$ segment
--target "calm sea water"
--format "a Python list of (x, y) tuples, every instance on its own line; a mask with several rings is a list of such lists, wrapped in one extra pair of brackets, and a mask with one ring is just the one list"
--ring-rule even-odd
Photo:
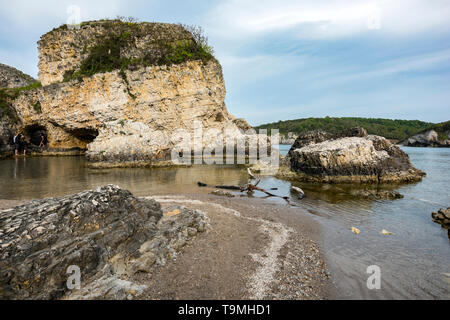
[[(306, 192), (307, 198), (296, 203), (300, 210), (308, 210), (323, 227), (325, 255), (334, 280), (332, 298), (369, 299), (450, 299), (450, 245), (446, 230), (431, 221), (431, 212), (450, 205), (450, 149), (418, 148), (404, 148), (414, 165), (427, 173), (427, 177), (420, 183), (399, 186), (384, 186), (398, 191), (404, 195), (403, 199), (391, 201), (373, 201), (357, 199), (348, 194), (357, 186), (341, 185), (321, 185), (294, 183)], [(188, 168), (156, 169), (123, 169), (91, 170), (86, 168), (84, 157), (65, 157), (61, 158), (23, 158), (0, 161), (0, 199), (28, 199), (61, 196), (111, 183), (130, 190), (136, 195), (207, 192), (195, 186), (198, 180), (212, 185), (233, 184), (243, 185), (248, 181), (245, 169), (235, 166), (196, 166)], [(274, 193), (289, 196), (291, 183), (266, 176), (259, 185), (264, 188), (278, 188)], [(367, 266), (378, 265), (381, 271), (381, 289), (368, 290), (366, 283), (368, 277)], [(361, 233), (357, 235), (350, 231), (351, 226), (360, 229)], [(280, 146), (280, 151), (284, 154), (289, 150), (289, 146)], [(380, 234), (382, 228), (392, 232), (390, 236)], [(283, 200), (271, 199), (270, 201), (279, 201), (280, 206), (286, 205)]]

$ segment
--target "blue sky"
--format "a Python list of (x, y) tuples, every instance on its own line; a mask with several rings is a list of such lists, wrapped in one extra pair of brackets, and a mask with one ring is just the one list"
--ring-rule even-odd
[(398, 119), (417, 119), (434, 122), (450, 120), (450, 0), (347, 0), (267, 1), (263, 0), (183, 1), (124, 1), (120, 0), (94, 1), (49, 1), (1, 0), (0, 25), (0, 62), (13, 66), (37, 78), (38, 51), (36, 43), (42, 34), (68, 21), (70, 14), (66, 11), (72, 4), (79, 7), (82, 21), (122, 15), (136, 17), (142, 21), (151, 21), (195, 24), (203, 27), (223, 68), (227, 90), (226, 106), (233, 115), (247, 119), (253, 125), (281, 120), (309, 117), (340, 116), (378, 117)]

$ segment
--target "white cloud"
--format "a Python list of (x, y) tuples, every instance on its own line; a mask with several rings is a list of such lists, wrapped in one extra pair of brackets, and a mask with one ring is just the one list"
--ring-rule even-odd
[(406, 34), (426, 31), (432, 29), (439, 31), (439, 28), (450, 26), (450, 2), (446, 0), (340, 0), (311, 0), (307, 1), (285, 0), (280, 1), (258, 0), (229, 0), (215, 8), (211, 14), (211, 24), (215, 32), (232, 37), (288, 30), (295, 30), (300, 37), (306, 38), (341, 37), (374, 30), (380, 30), (394, 34)]

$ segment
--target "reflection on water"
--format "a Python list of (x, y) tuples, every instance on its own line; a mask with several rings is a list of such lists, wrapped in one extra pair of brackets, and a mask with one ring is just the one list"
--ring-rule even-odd
[(202, 189), (197, 188), (196, 181), (205, 181), (211, 185), (234, 184), (246, 184), (246, 171), (234, 166), (195, 166), (187, 168), (156, 169), (134, 168), (96, 170), (85, 168), (86, 160), (82, 157), (55, 157), (53, 158), (23, 158), (0, 161), (0, 199), (27, 199), (62, 196), (108, 184), (115, 184), (130, 191), (139, 196), (157, 193), (180, 192), (186, 193), (197, 192)]
[[(347, 185), (326, 185), (294, 183), (306, 192), (307, 198), (295, 202), (299, 209), (309, 211), (324, 226), (324, 246), (327, 260), (335, 281), (334, 298), (419, 298), (423, 299), (450, 298), (450, 285), (445, 273), (450, 273), (450, 246), (446, 231), (432, 221), (431, 212), (450, 205), (450, 195), (448, 188), (450, 177), (450, 149), (404, 148), (415, 166), (427, 172), (427, 176), (421, 183), (399, 186), (384, 186), (398, 191), (404, 195), (403, 199), (391, 201), (373, 201), (354, 198), (349, 194), (355, 186)], [(195, 166), (187, 168), (157, 169), (123, 169), (91, 170), (86, 168), (84, 157), (66, 157), (62, 158), (23, 158), (0, 161), (0, 199), (26, 199), (61, 196), (107, 184), (116, 184), (131, 191), (137, 195), (210, 192), (210, 189), (196, 187), (197, 180), (212, 185), (244, 185), (247, 181), (246, 171), (236, 166)], [(259, 186), (266, 189), (279, 188), (271, 192), (281, 196), (290, 195), (290, 183), (271, 177), (264, 177)], [(369, 265), (378, 265), (381, 269), (382, 285), (380, 290), (369, 290), (366, 286), (367, 275), (366, 270)], [(353, 225), (362, 231), (358, 236), (349, 230)], [(394, 232), (390, 237), (379, 234), (382, 229)], [(280, 150), (284, 155), (288, 150), (289, 146), (280, 146)], [(283, 205), (287, 205), (281, 198), (271, 198)], [(263, 197), (262, 193), (256, 192), (255, 196)]]

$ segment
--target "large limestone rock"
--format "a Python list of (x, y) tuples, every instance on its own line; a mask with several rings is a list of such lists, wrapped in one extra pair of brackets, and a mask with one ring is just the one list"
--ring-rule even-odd
[[(164, 216), (158, 203), (150, 199), (140, 199), (133, 197), (131, 193), (111, 185), (58, 199), (35, 200), (27, 204), (0, 213), (0, 299), (92, 299), (97, 298), (120, 299), (130, 298), (142, 292), (145, 286), (128, 281), (128, 277), (138, 272), (151, 273), (153, 265), (164, 265), (168, 259), (173, 259), (191, 237), (205, 230), (207, 223), (202, 212), (181, 208), (174, 215)], [(67, 274), (69, 266), (79, 266), (81, 273), (81, 290), (72, 291), (66, 286), (69, 275)]]
[[(228, 113), (224, 102), (225, 90), (221, 67), (217, 61), (212, 60), (206, 64), (200, 61), (192, 61), (177, 65), (148, 67), (126, 72), (127, 82), (120, 76), (118, 71), (95, 75), (80, 82), (74, 82), (55, 84), (32, 91), (22, 93), (14, 102), (14, 106), (25, 128), (45, 128), (48, 135), (49, 147), (53, 149), (69, 149), (73, 148), (88, 149), (88, 158), (95, 161), (115, 160), (120, 161), (147, 160), (155, 158), (158, 151), (167, 155), (176, 141), (171, 141), (172, 134), (179, 129), (188, 130), (192, 135), (195, 121), (200, 121), (204, 131), (215, 129), (222, 132), (227, 128), (236, 131), (250, 127), (243, 120), (235, 118)], [(37, 103), (41, 108), (34, 108)]]
[[(39, 78), (44, 86), (38, 89), (22, 92), (13, 104), (26, 135), (31, 137), (37, 130), (46, 131), (49, 151), (87, 150), (87, 158), (94, 162), (144, 162), (166, 160), (170, 157), (172, 148), (180, 141), (173, 137), (180, 129), (193, 135), (196, 122), (201, 124), (204, 133), (211, 132), (202, 143), (203, 148), (214, 142), (219, 133), (230, 136), (235, 139), (241, 137), (244, 131), (251, 128), (245, 120), (236, 118), (229, 114), (225, 105), (225, 86), (220, 63), (213, 58), (208, 61), (193, 60), (171, 65), (136, 66), (127, 70), (102, 73), (69, 82), (61, 82), (66, 72), (77, 68), (85, 57), (86, 48), (93, 46), (104, 34), (106, 25), (102, 22), (83, 24), (80, 29), (59, 28), (44, 35), (39, 42)], [(180, 26), (167, 24), (151, 24), (143, 23), (135, 26), (139, 31), (129, 46), (123, 48), (122, 55), (131, 59), (147, 54), (156, 57), (165, 53), (158, 50), (160, 42), (171, 44), (192, 39), (192, 35)], [(114, 33), (115, 24), (111, 26)]]
[[(382, 137), (367, 134), (364, 130), (350, 130), (334, 137), (326, 132), (311, 132), (300, 136), (290, 151), (288, 157), (288, 164), (290, 168), (282, 168), (278, 174), (281, 177), (304, 181), (343, 183), (372, 183), (411, 182), (421, 180), (424, 173), (412, 166), (407, 155), (399, 148)], [(349, 137), (341, 137), (346, 135), (352, 135)]]

